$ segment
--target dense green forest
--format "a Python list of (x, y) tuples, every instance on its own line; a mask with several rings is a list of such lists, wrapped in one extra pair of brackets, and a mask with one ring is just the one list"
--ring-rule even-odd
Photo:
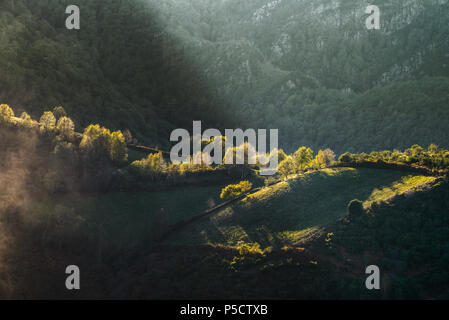
[(189, 128), (191, 121), (200, 119), (209, 127), (228, 127), (279, 128), (281, 147), (292, 151), (298, 145), (309, 145), (316, 149), (329, 147), (339, 153), (404, 148), (416, 143), (428, 146), (431, 142), (447, 148), (447, 114), (449, 77), (448, 1), (373, 1), (382, 10), (381, 30), (366, 30), (364, 23), (366, 3), (362, 1), (240, 1), (185, 0), (153, 1), (79, 1), (83, 25), (79, 31), (66, 30), (64, 25), (66, 1), (19, 1), (1, 2), (1, 40), (4, 48), (0, 57), (0, 66), (6, 73), (1, 79), (0, 96), (1, 101), (37, 117), (45, 110), (62, 104), (82, 127), (96, 121), (113, 129), (130, 129), (137, 138), (153, 146), (166, 146), (170, 130), (178, 126)]
[[(449, 1), (445, 0), (271, 0), (77, 0), (81, 13), (81, 30), (68, 30), (65, 26), (67, 0), (0, 0), (0, 245), (0, 298), (159, 298), (366, 299), (449, 298), (448, 258), (449, 140)], [(261, 176), (262, 164), (207, 164), (205, 153), (191, 155), (187, 163), (174, 163), (169, 159), (170, 133), (175, 128), (191, 129), (194, 120), (201, 120), (204, 128), (279, 128), (279, 148), (260, 155), (279, 158), (277, 175)], [(82, 291), (66, 291), (64, 270), (68, 264), (77, 264), (83, 273)], [(364, 285), (366, 265), (379, 265), (382, 271), (382, 290), (367, 291)], [(365, 29), (366, 5), (377, 4), (381, 11), (381, 30)], [(249, 142), (223, 151), (224, 159), (242, 148), (248, 161)], [(192, 159), (201, 155), (199, 164)], [(202, 146), (215, 142), (201, 141)]]
[(217, 126), (227, 118), (221, 114), (220, 99), (210, 91), (200, 72), (190, 65), (175, 37), (166, 31), (163, 18), (146, 1), (81, 1), (77, 3), (82, 9), (83, 28), (78, 32), (71, 32), (65, 28), (65, 10), (71, 1), (26, 1), (2, 1), (0, 9), (2, 51), (0, 57), (0, 69), (4, 70), (0, 85), (0, 100), (22, 111), (26, 111), (36, 118), (44, 111), (62, 104), (78, 124), (85, 126), (92, 122), (98, 122), (116, 129), (130, 129), (140, 140), (151, 141), (153, 145), (167, 143), (170, 130), (176, 127), (189, 125), (191, 119), (200, 118)]

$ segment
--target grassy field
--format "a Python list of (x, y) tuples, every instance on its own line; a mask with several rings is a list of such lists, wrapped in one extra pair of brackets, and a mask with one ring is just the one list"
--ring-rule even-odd
[(263, 189), (251, 195), (232, 206), (224, 209), (189, 226), (180, 232), (167, 239), (168, 244), (201, 244), (205, 243), (237, 246), (243, 243), (259, 243), (262, 248), (271, 247), (277, 248), (287, 245), (299, 245), (311, 238), (319, 235), (323, 228), (333, 223), (346, 214), (348, 202), (353, 199), (359, 199), (363, 201), (374, 201), (379, 194), (377, 190), (390, 190), (389, 196), (396, 191), (405, 192), (409, 183), (411, 188), (422, 182), (428, 182), (430, 178), (410, 175), (398, 171), (371, 169), (359, 169), (342, 168), (338, 169), (328, 169), (309, 174), (301, 178), (294, 178)]
[[(402, 172), (386, 170), (342, 168), (338, 169), (327, 169), (288, 180), (260, 190), (231, 206), (194, 223), (166, 239), (167, 243), (184, 245), (209, 243), (237, 246), (243, 243), (259, 243), (263, 249), (270, 246), (299, 245), (311, 238), (319, 235), (324, 228), (345, 215), (348, 202), (356, 198), (362, 200), (367, 204), (376, 201), (389, 199), (396, 193), (402, 193), (410, 189), (431, 181), (433, 177), (410, 176)], [(130, 247), (143, 243), (152, 244), (153, 235), (161, 230), (202, 212), (223, 202), (219, 197), (223, 184), (208, 186), (193, 186), (157, 192), (119, 192), (95, 195), (74, 195), (40, 201), (32, 205), (38, 210), (50, 214), (56, 210), (70, 211), (82, 217), (91, 225), (100, 226), (104, 233), (104, 240), (113, 246)]]

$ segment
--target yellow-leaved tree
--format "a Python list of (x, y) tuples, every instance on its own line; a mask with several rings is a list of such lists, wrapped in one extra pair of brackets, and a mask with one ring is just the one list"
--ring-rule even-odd
[(238, 184), (233, 184), (229, 185), (222, 189), (220, 196), (221, 199), (228, 200), (235, 198), (243, 194), (248, 191), (252, 189), (252, 185), (253, 184), (248, 181), (242, 181)]
[(0, 121), (9, 122), (10, 122), (12, 117), (14, 117), (14, 111), (6, 104), (1, 104), (0, 107)]

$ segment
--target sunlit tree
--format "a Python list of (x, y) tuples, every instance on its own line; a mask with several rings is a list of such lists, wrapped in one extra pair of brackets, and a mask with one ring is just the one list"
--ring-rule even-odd
[(11, 121), (11, 118), (14, 117), (14, 111), (6, 104), (1, 104), (0, 107), (0, 121), (2, 120), (6, 122), (7, 122)]
[(39, 121), (43, 126), (47, 128), (51, 128), (55, 127), (56, 121), (56, 119), (54, 115), (51, 111), (47, 111), (45, 112), (44, 112)]
[(288, 156), (288, 157), (281, 161), (278, 167), (278, 171), (286, 180), (288, 176), (288, 175), (294, 173), (295, 171), (295, 164), (291, 156)]
[(22, 112), (21, 116), (20, 117), (21, 119), (25, 121), (30, 120), (31, 120), (31, 116), (26, 112)]
[[(345, 163), (349, 163), (353, 161), (354, 160), (352, 154), (348, 152), (347, 152), (343, 154), (338, 158), (339, 162)], [(362, 155), (361, 153), (361, 158), (363, 159)]]
[(221, 193), (220, 196), (221, 199), (228, 200), (235, 198), (243, 194), (248, 191), (252, 189), (252, 185), (253, 184), (248, 181), (242, 181), (238, 184), (228, 185), (227, 187), (223, 188)]
[(320, 150), (317, 155), (315, 159), (316, 163), (319, 168), (327, 167), (334, 163), (335, 161), (335, 156), (334, 152), (330, 149), (326, 149), (324, 150)]
[(124, 136), (123, 135), (121, 131), (116, 131), (111, 134), (111, 160), (115, 163), (119, 165), (128, 161), (128, 152), (127, 147)]
[(60, 134), (65, 137), (68, 138), (72, 137), (74, 133), (75, 126), (73, 122), (70, 118), (63, 116), (58, 121), (56, 127)]
[(87, 127), (84, 131), (82, 139), (80, 144), (80, 148), (84, 155), (88, 160), (95, 161), (105, 161), (110, 160), (111, 156), (111, 135), (110, 130), (101, 126), (97, 124), (92, 124)]
[(65, 110), (62, 106), (58, 106), (53, 109), (53, 113), (56, 119), (58, 120), (63, 117), (66, 117), (67, 115), (66, 111)]
[(313, 151), (309, 148), (302, 146), (304, 147), (301, 147), (295, 152), (293, 157), (297, 168), (301, 171), (304, 171), (311, 163), (313, 159)]

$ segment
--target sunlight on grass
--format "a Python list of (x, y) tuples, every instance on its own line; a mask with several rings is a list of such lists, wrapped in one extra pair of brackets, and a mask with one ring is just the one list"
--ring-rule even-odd
[(273, 197), (277, 196), (281, 194), (290, 190), (290, 183), (287, 181), (283, 181), (272, 186), (263, 188), (261, 190), (254, 193), (242, 200), (242, 203), (249, 205), (254, 201), (266, 201)]
[(346, 173), (350, 172), (356, 174), (357, 174), (357, 170), (354, 168), (326, 168), (319, 171), (329, 176), (339, 176)]
[[(373, 193), (373, 189), (382, 186), (392, 186), (408, 174), (399, 171), (370, 169), (334, 168), (307, 173), (301, 177), (280, 182), (269, 187), (265, 187), (226, 208), (188, 226), (178, 233), (172, 235), (167, 241), (171, 243), (196, 244), (205, 243), (235, 246), (240, 242), (245, 243), (258, 243), (262, 247), (268, 247), (279, 248), (285, 245), (299, 246), (321, 234), (322, 230), (346, 215), (348, 203), (353, 199), (368, 199)], [(412, 185), (420, 185), (435, 178), (423, 177), (414, 178), (411, 176), (405, 179), (408, 188)], [(396, 186), (400, 191), (404, 186)]]
[(277, 233), (276, 236), (285, 243), (292, 244), (290, 245), (295, 245), (299, 243), (304, 239), (308, 239), (315, 234), (318, 234), (322, 229), (317, 226), (313, 227), (312, 227), (301, 230), (293, 231), (285, 231)]
[(221, 233), (226, 240), (227, 244), (229, 245), (233, 245), (237, 243), (245, 243), (250, 242), (250, 239), (248, 235), (245, 231), (241, 226), (219, 226), (221, 227), (217, 227), (217, 228)]
[(415, 191), (419, 191), (421, 187), (425, 186), (433, 182), (438, 178), (430, 176), (406, 176), (399, 181), (395, 182), (390, 186), (379, 189), (375, 188), (369, 197), (363, 205), (368, 206), (375, 202), (389, 202), (395, 197), (406, 193)]

